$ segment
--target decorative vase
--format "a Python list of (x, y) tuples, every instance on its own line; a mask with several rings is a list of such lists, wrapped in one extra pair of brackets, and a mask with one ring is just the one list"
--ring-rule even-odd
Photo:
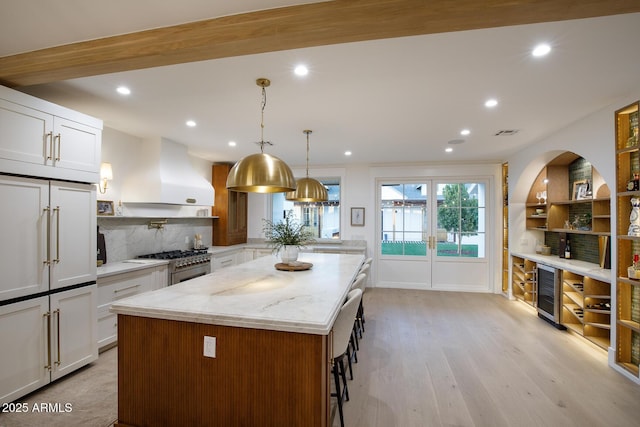
[(640, 236), (640, 199), (635, 197), (630, 200), (632, 207), (630, 215), (630, 223), (628, 231), (628, 236)]
[(289, 245), (285, 245), (281, 248), (280, 255), (281, 259), (283, 263), (288, 264), (294, 262), (298, 259), (299, 249), (297, 246)]

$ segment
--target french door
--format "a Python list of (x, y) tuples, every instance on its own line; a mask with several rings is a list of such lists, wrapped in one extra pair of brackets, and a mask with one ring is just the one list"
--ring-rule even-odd
[(486, 202), (488, 182), (478, 179), (448, 180), (389, 180), (377, 181), (379, 214), (376, 225), (378, 230), (376, 242), (377, 258), (377, 283), (382, 287), (486, 292), (490, 292), (489, 265), (486, 255), (488, 244), (487, 239), (488, 215)]

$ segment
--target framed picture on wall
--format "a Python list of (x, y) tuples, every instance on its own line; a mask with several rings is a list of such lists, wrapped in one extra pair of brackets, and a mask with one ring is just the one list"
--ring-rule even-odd
[(97, 215), (113, 216), (114, 214), (114, 206), (113, 201), (109, 201), (99, 200), (97, 202)]
[(364, 219), (365, 212), (365, 208), (363, 207), (353, 207), (355, 208), (351, 208), (351, 225), (354, 226), (364, 226), (365, 224), (365, 217)]

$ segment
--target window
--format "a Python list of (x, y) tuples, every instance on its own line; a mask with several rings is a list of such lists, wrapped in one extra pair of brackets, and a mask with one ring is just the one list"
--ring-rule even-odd
[(314, 202), (310, 203), (289, 201), (285, 199), (285, 193), (274, 193), (272, 196), (272, 221), (277, 222), (284, 218), (284, 214), (289, 210), (293, 210), (297, 219), (312, 231), (317, 239), (340, 239), (340, 183), (339, 179), (317, 179), (327, 188), (329, 200), (325, 202)]
[(446, 232), (444, 239), (438, 238), (437, 251), (437, 256), (445, 256), (479, 258), (485, 258), (485, 239), (486, 235), (485, 224), (486, 207), (485, 202), (485, 185), (481, 183), (438, 183), (437, 188), (437, 229)]
[(427, 188), (425, 183), (411, 183), (409, 184), (386, 184), (381, 186), (382, 233), (381, 244), (381, 255), (426, 255), (427, 247), (426, 243), (429, 232), (427, 210)]

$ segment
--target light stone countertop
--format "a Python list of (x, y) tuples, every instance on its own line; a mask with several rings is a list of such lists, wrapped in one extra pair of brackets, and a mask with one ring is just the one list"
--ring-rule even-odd
[[(301, 248), (300, 252), (304, 253), (311, 252), (336, 251), (340, 251), (358, 254), (362, 253), (366, 253), (367, 246), (350, 243), (352, 242), (344, 241), (346, 242), (334, 243), (314, 243)], [(208, 252), (215, 256), (242, 249), (270, 249), (269, 244), (255, 242), (253, 243), (245, 243), (236, 245), (224, 246), (212, 246), (208, 248)]]
[(224, 269), (171, 286), (118, 301), (111, 306), (111, 311), (120, 314), (199, 323), (325, 335), (329, 333), (341, 306), (344, 301), (359, 267), (364, 259), (364, 255), (342, 254), (323, 254), (305, 253), (300, 255), (299, 261), (313, 263), (312, 270), (291, 272), (275, 270), (273, 257), (264, 257)]
[(560, 269), (569, 271), (578, 274), (609, 283), (611, 283), (611, 270), (602, 268), (597, 264), (587, 262), (578, 260), (568, 260), (560, 258), (556, 255), (545, 255), (533, 253), (524, 253), (512, 252), (512, 255), (524, 258), (543, 264)]
[(140, 259), (133, 259), (119, 262), (111, 263), (108, 262), (97, 268), (97, 277), (102, 278), (118, 274), (154, 267), (160, 265), (164, 265), (168, 264), (168, 260)]

